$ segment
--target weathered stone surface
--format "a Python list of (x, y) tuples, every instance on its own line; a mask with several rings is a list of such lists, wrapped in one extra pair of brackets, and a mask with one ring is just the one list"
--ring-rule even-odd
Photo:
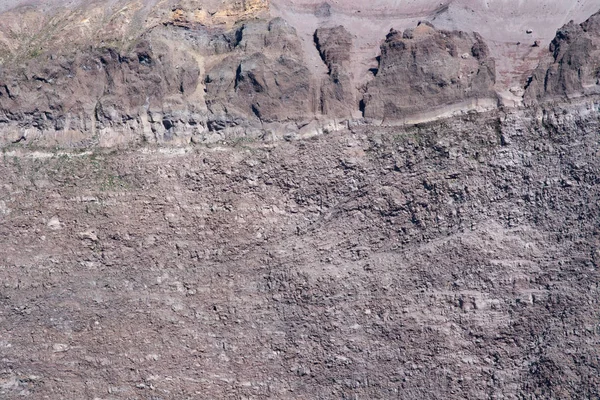
[(310, 72), (304, 64), (300, 43), (294, 29), (281, 19), (275, 19), (268, 22), (262, 21), (247, 22), (238, 29), (236, 35), (238, 41), (233, 44), (230, 55), (207, 72), (206, 83), (206, 98), (209, 109), (215, 113), (226, 114), (231, 107), (237, 108), (242, 114), (249, 118), (257, 118), (262, 122), (284, 121), (304, 119), (312, 115), (314, 108), (314, 90)]
[[(365, 24), (361, 13), (384, 27), (392, 2), (290, 0), (283, 13), (296, 13), (296, 28), (267, 14), (267, 0), (67, 0), (45, 0), (42, 7), (64, 5), (46, 17), (35, 0), (3, 0), (12, 4), (32, 4), (0, 19), (0, 399), (282, 399), (600, 399), (600, 233), (599, 97), (440, 118), (448, 109), (463, 112), (488, 95), (493, 103), (494, 62), (479, 35), (438, 29), (424, 23), (403, 33), (391, 31), (382, 47), (378, 72), (371, 74), (384, 28)], [(580, 26), (570, 24), (552, 46), (562, 78), (552, 91), (568, 89), (560, 98), (588, 87), (599, 21), (594, 18)], [(412, 22), (422, 10), (440, 22), (498, 7), (492, 2), (419, 0), (392, 3), (411, 12), (401, 17)], [(521, 45), (495, 42), (515, 58), (541, 51), (530, 47), (545, 21), (522, 27), (529, 44)], [(358, 110), (356, 92), (364, 93), (365, 119), (347, 117)], [(431, 111), (438, 121), (406, 124), (412, 112), (416, 119)], [(509, 85), (513, 97), (520, 98), (525, 85)], [(149, 141), (124, 148), (101, 149), (142, 139)], [(519, 5), (548, 13), (534, 0)], [(368, 75), (372, 82), (358, 80), (356, 74)], [(493, 22), (506, 14), (489, 14)]]
[(572, 21), (567, 24), (557, 31), (556, 36), (549, 46), (549, 53), (534, 72), (528, 84), (525, 94), (525, 100), (529, 103), (558, 98), (570, 98), (600, 93), (600, 11), (581, 24), (576, 24)]
[[(183, 25), (184, 17), (177, 17), (176, 22), (155, 27), (128, 48), (86, 48), (77, 52), (62, 51), (40, 55), (20, 66), (10, 64), (0, 72), (0, 124), (4, 133), (4, 140), (34, 140), (56, 136), (64, 139), (63, 145), (91, 145), (101, 130), (110, 128), (109, 138), (102, 134), (107, 145), (141, 139), (148, 141), (189, 141), (191, 137), (213, 140), (234, 136), (259, 135), (263, 123), (300, 123), (313, 119), (320, 110), (320, 89), (305, 62), (302, 47), (294, 29), (281, 18), (269, 20), (250, 20), (231, 27), (209, 28), (198, 23)], [(325, 95), (336, 96), (337, 91)]]
[[(9, 399), (160, 398), (170, 400), (190, 398), (357, 399), (480, 399), (484, 398), (591, 399), (600, 398), (598, 309), (600, 302), (598, 258), (600, 207), (597, 102), (577, 106), (549, 108), (541, 115), (526, 109), (506, 114), (500, 111), (408, 127), (355, 126), (349, 131), (270, 146), (259, 143), (181, 148), (150, 146), (120, 151), (48, 153), (9, 148), (0, 162), (1, 205), (12, 212), (0, 215), (0, 340), (3, 367), (0, 371), (0, 398)], [(46, 224), (56, 216), (63, 229), (51, 230)]]
[(436, 30), (430, 23), (420, 23), (416, 28), (402, 32), (391, 30), (381, 48), (379, 67), (374, 80), (369, 84), (363, 99), (364, 113), (365, 117), (383, 120), (400, 120), (409, 116), (471, 100), (494, 98), (495, 67), (494, 60), (489, 58), (488, 49), (480, 36), (475, 33)]
[(352, 54), (352, 35), (342, 26), (338, 26), (333, 28), (321, 28), (315, 31), (314, 38), (315, 44), (323, 61), (327, 65), (329, 78), (328, 81), (322, 82), (320, 107), (323, 114), (331, 116), (344, 117), (352, 117), (352, 112), (357, 108), (357, 104), (354, 94), (353, 83), (350, 74), (350, 66)]
[[(91, 141), (99, 130), (113, 127), (117, 130), (128, 123), (136, 123), (139, 130), (143, 129), (140, 116), (151, 114), (164, 115), (167, 120), (171, 112), (184, 111), (189, 114), (193, 113), (194, 105), (185, 102), (195, 92), (200, 78), (198, 66), (194, 59), (182, 52), (170, 52), (164, 44), (158, 41), (142, 41), (137, 43), (134, 49), (125, 53), (113, 48), (92, 49), (76, 54), (70, 53), (45, 56), (31, 61), (21, 67), (4, 68), (0, 73), (0, 124), (4, 130), (19, 126), (41, 132), (83, 132)], [(154, 128), (164, 133), (171, 128), (172, 122), (163, 123), (161, 118)]]

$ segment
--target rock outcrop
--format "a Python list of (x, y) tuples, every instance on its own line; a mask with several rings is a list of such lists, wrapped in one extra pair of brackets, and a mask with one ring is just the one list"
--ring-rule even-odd
[(314, 41), (322, 59), (328, 68), (329, 81), (323, 82), (321, 89), (321, 100), (320, 104), (322, 113), (331, 116), (348, 117), (352, 117), (352, 111), (357, 108), (354, 93), (352, 86), (352, 78), (349, 72), (350, 66), (352, 47), (352, 35), (342, 26), (338, 26), (333, 28), (321, 28), (316, 31), (314, 35)]
[(183, 52), (171, 52), (167, 45), (156, 40), (150, 41), (142, 40), (131, 50), (126, 52), (113, 48), (90, 49), (81, 53), (68, 53), (35, 58), (21, 67), (3, 69), (0, 73), (0, 124), (4, 134), (16, 139), (60, 133), (74, 143), (91, 144), (104, 129), (121, 133), (125, 130), (136, 130), (138, 136), (169, 138), (173, 127), (172, 117), (185, 114), (188, 121), (194, 119), (196, 108), (193, 102), (189, 102), (197, 88), (200, 77), (198, 66), (193, 57)]
[(525, 99), (528, 104), (550, 99), (579, 97), (585, 95), (600, 94), (600, 11), (581, 24), (576, 24), (572, 21), (558, 30), (556, 36), (549, 46), (549, 54), (540, 64), (531, 77), (525, 92)]
[(363, 101), (364, 113), (365, 117), (381, 120), (402, 120), (413, 115), (427, 112), (460, 103), (494, 98), (495, 68), (494, 60), (490, 58), (488, 49), (482, 38), (476, 33), (437, 30), (430, 23), (420, 23), (416, 28), (407, 30), (403, 33), (395, 30), (391, 30), (381, 48), (379, 66), (375, 78), (368, 86)]
[(314, 89), (311, 84), (311, 75), (309, 69), (304, 65), (301, 46), (294, 29), (280, 18), (269, 21), (254, 21), (243, 24), (236, 32), (236, 41), (232, 46), (230, 54), (221, 62), (208, 71), (206, 78), (206, 98), (209, 109), (216, 115), (225, 117), (235, 109), (248, 119), (254, 117), (263, 122), (279, 122), (294, 121), (306, 118), (314, 113)]
[[(230, 29), (212, 28), (191, 21), (184, 26), (181, 17), (153, 29), (130, 45), (131, 49), (115, 47), (86, 48), (81, 51), (36, 55), (21, 66), (8, 66), (0, 71), (0, 124), (5, 140), (36, 139), (61, 136), (65, 145), (83, 146), (104, 141), (106, 145), (143, 138), (148, 141), (190, 140), (193, 136), (205, 141), (211, 135), (214, 140), (233, 135), (259, 135), (264, 123), (294, 123), (312, 119), (319, 106), (319, 90), (304, 62), (301, 45), (294, 29), (281, 19), (245, 21)], [(106, 128), (106, 135), (98, 135)]]
[[(8, 10), (6, 3), (31, 5), (0, 18), (0, 399), (314, 399), (600, 399), (600, 173), (600, 95), (569, 101), (544, 102), (597, 93), (599, 16), (562, 28), (551, 46), (552, 53), (534, 74), (525, 94), (536, 107), (520, 107), (526, 81), (545, 49), (530, 46), (552, 36), (536, 36), (545, 20), (522, 29), (528, 43), (492, 42), (490, 49), (478, 34), (436, 29), (426, 22), (406, 31), (403, 22), (423, 13), (445, 28), (467, 12), (476, 21), (478, 8), (507, 7), (468, 0), (362, 1), (285, 0), (289, 6), (275, 19), (263, 0), (1, 0), (0, 10)], [(556, 1), (530, 0), (490, 20), (527, 8), (581, 7)], [(391, 31), (385, 13), (394, 4), (405, 13), (395, 24), (405, 32)], [(507, 96), (500, 89), (512, 73), (520, 78)], [(495, 110), (422, 122), (487, 106)], [(523, 22), (517, 16), (496, 38)], [(495, 89), (508, 101), (498, 108)], [(491, 52), (511, 55), (497, 63)]]
[[(15, 23), (0, 17), (0, 142), (34, 140), (39, 145), (56, 144), (71, 146), (108, 145), (144, 140), (150, 142), (211, 142), (240, 137), (304, 137), (350, 123), (372, 122), (390, 124), (416, 123), (474, 110), (479, 111), (497, 108), (496, 63), (482, 37), (476, 33), (437, 29), (426, 21), (402, 32), (391, 29), (381, 46), (378, 65), (357, 62), (355, 58), (366, 56), (356, 42), (364, 40), (350, 26), (332, 25), (335, 10), (326, 3), (318, 7), (329, 10), (317, 30), (298, 31), (283, 18), (270, 18), (268, 0), (236, 1), (192, 1), (149, 3), (140, 8), (138, 3), (122, 0), (105, 9), (111, 18), (101, 19), (97, 2), (86, 3), (78, 12), (89, 17), (75, 23), (68, 12), (58, 11), (48, 21), (35, 8), (11, 11), (11, 17), (24, 16)], [(598, 13), (581, 25), (570, 23), (561, 29), (550, 46), (551, 55), (533, 74), (524, 98), (531, 104), (544, 99), (600, 93)], [(515, 104), (520, 104), (523, 85), (514, 89)], [(65, 45), (68, 38), (73, 37), (72, 46)]]
[(105, 46), (84, 46), (31, 55), (21, 66), (9, 63), (0, 72), (0, 126), (5, 142), (34, 139), (40, 144), (54, 137), (64, 146), (87, 146), (93, 144), (110, 145), (142, 139), (150, 142), (199, 140), (211, 141), (241, 136), (261, 136), (267, 128), (282, 134), (298, 131), (319, 116), (349, 118), (357, 107), (346, 68), (351, 48), (351, 35), (342, 27), (316, 32), (315, 37), (329, 70), (329, 80), (322, 87), (306, 64), (303, 48), (295, 29), (282, 19), (249, 18), (243, 7), (232, 18), (244, 18), (242, 22), (231, 25), (218, 23), (217, 12), (210, 14), (211, 22), (203, 19), (204, 13), (175, 9), (165, 22), (152, 28), (132, 42)]

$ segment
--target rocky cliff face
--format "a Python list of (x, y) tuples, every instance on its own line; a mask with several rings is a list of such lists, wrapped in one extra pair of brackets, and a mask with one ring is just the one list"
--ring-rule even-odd
[(53, 152), (7, 149), (0, 163), (0, 311), (3, 368), (0, 372), (0, 398), (74, 398), (271, 398), (275, 399), (338, 398), (464, 399), (499, 398), (599, 398), (598, 326), (600, 246), (598, 231), (600, 211), (597, 102), (537, 113), (527, 110), (510, 113), (493, 112), (408, 127), (361, 126), (308, 140), (266, 146), (261, 142), (242, 141), (233, 146), (145, 147), (123, 151)]
[(315, 44), (323, 61), (327, 65), (329, 79), (321, 82), (320, 105), (320, 110), (322, 114), (337, 117), (341, 117), (352, 118), (352, 112), (356, 109), (357, 101), (355, 98), (355, 89), (351, 86), (353, 85), (351, 73), (350, 63), (352, 56), (352, 35), (342, 26), (338, 26), (331, 28), (321, 28), (315, 31), (314, 38)]
[(3, 126), (3, 133), (14, 140), (24, 139), (33, 140), (58, 132), (72, 140), (72, 144), (92, 144), (99, 134), (108, 130), (122, 131), (126, 129), (135, 129), (140, 137), (148, 136), (165, 137), (173, 124), (172, 119), (183, 119), (190, 124), (197, 110), (193, 103), (185, 103), (196, 91), (200, 77), (198, 66), (193, 58), (182, 52), (170, 53), (168, 46), (156, 41), (151, 42), (142, 40), (130, 52), (124, 52), (111, 48), (93, 49), (85, 52), (53, 55), (44, 60), (32, 60), (22, 66), (1, 70), (0, 109), (0, 122)]
[[(134, 141), (163, 142), (215, 141), (240, 136), (259, 137), (268, 129), (281, 135), (295, 131), (320, 115), (336, 118), (349, 118), (357, 106), (347, 74), (351, 37), (342, 27), (327, 34), (323, 30), (315, 34), (320, 40), (324, 59), (329, 65), (330, 80), (321, 86), (305, 62), (302, 46), (294, 28), (281, 18), (269, 19), (259, 18), (266, 2), (230, 2), (215, 8), (211, 5), (178, 4), (159, 24), (149, 27), (139, 35), (111, 45), (98, 46), (99, 41), (92, 40), (89, 45), (76, 41), (71, 49), (52, 48), (24, 56), (16, 48), (13, 61), (6, 61), (0, 75), (1, 86), (0, 113), (4, 141), (30, 140), (43, 145), (58, 143), (69, 146), (108, 145)], [(110, 42), (106, 37), (100, 43)]]
[(576, 24), (572, 21), (558, 30), (556, 36), (549, 46), (549, 53), (533, 74), (526, 90), (525, 98), (529, 103), (557, 98), (562, 99), (598, 94), (600, 93), (600, 13), (596, 13), (582, 24)]
[[(269, 3), (259, 0), (244, 2), (174, 2), (167, 11), (164, 4), (150, 2), (143, 7), (125, 2), (118, 4), (123, 7), (108, 19), (95, 17), (100, 6), (92, 1), (75, 15), (87, 12), (91, 17), (80, 22), (98, 29), (75, 36), (74, 15), (59, 11), (52, 22), (45, 22), (31, 9), (10, 11), (27, 17), (17, 27), (6, 23), (2, 29), (6, 51), (0, 77), (0, 121), (3, 142), (28, 141), (43, 145), (87, 146), (93, 144), (108, 145), (145, 141), (179, 143), (220, 141), (239, 137), (260, 138), (303, 137), (353, 123), (361, 118), (386, 124), (411, 123), (468, 112), (494, 109), (498, 103), (496, 62), (482, 36), (476, 33), (439, 30), (426, 21), (403, 31), (393, 30), (382, 39), (377, 65), (371, 68), (372, 77), (364, 84), (357, 80), (355, 36), (345, 27), (328, 22), (314, 31), (308, 40), (284, 19), (269, 17)], [(550, 45), (552, 55), (532, 73), (524, 99), (529, 103), (552, 97), (597, 93), (597, 47), (599, 36), (596, 15), (584, 23), (565, 25)], [(8, 36), (28, 32), (28, 39), (9, 44)], [(64, 47), (65, 35), (74, 35), (71, 47)], [(330, 15), (317, 17), (329, 22), (332, 9), (322, 6)], [(36, 20), (42, 27), (33, 30)], [(123, 20), (144, 22), (138, 25)], [(319, 59), (311, 59), (312, 51)]]
[[(0, 76), (0, 87), (4, 87), (0, 103), (4, 136), (12, 141), (23, 139), (44, 141), (49, 137), (61, 137), (64, 144), (79, 146), (95, 143), (114, 144), (123, 141), (212, 141), (241, 136), (260, 137), (266, 129), (281, 135), (296, 132), (314, 120), (351, 120), (359, 111), (360, 88), (354, 86), (351, 64), (352, 54), (352, 35), (343, 27), (321, 28), (314, 32), (313, 43), (326, 67), (326, 76), (321, 78), (312, 71), (305, 58), (302, 44), (295, 29), (282, 19), (262, 20), (246, 20), (232, 26), (209, 27), (201, 17), (175, 9), (169, 21), (150, 30), (124, 47), (85, 47), (76, 52), (62, 51), (40, 54), (17, 66), (7, 63)], [(461, 108), (464, 102), (494, 98), (494, 64), (480, 36), (466, 33), (438, 31), (425, 23), (412, 30), (390, 33), (381, 48), (380, 66), (362, 101), (364, 117), (392, 121), (423, 112), (454, 105)]]
[[(538, 34), (530, 28), (501, 45), (482, 18), (465, 32), (452, 26), (463, 13), (480, 17), (478, 5), (469, 0), (393, 2), (406, 13), (394, 21), (389, 0), (334, 3), (308, 0), (144, 1), (49, 0), (0, 13), (0, 398), (185, 399), (189, 398), (358, 399), (560, 399), (599, 398), (600, 212), (599, 102), (595, 83), (600, 21), (597, 13), (583, 24), (571, 23), (560, 29), (547, 52), (542, 44), (516, 42)], [(566, 3), (531, 0), (537, 14)], [(549, 57), (535, 70), (526, 67), (542, 53)], [(508, 81), (514, 108), (504, 103)], [(510, 27), (524, 23), (518, 15)], [(400, 21), (392, 32), (386, 24)]]
[(488, 48), (479, 35), (460, 32), (437, 31), (431, 24), (421, 23), (416, 28), (407, 30), (403, 33), (395, 30), (390, 32), (381, 48), (381, 56), (375, 78), (368, 86), (363, 101), (364, 113), (366, 117), (381, 120), (399, 120), (435, 109), (469, 100), (494, 99), (495, 68), (494, 60), (490, 59)]
[(302, 60), (301, 45), (294, 29), (281, 19), (275, 19), (268, 22), (249, 22), (244, 24), (235, 31), (231, 48), (225, 59), (208, 71), (205, 81), (206, 85), (206, 97), (209, 108), (214, 114), (227, 119), (234, 109), (237, 109), (240, 117), (247, 119), (257, 118), (262, 122), (281, 122), (302, 120), (314, 113), (314, 93), (315, 89), (310, 72)]

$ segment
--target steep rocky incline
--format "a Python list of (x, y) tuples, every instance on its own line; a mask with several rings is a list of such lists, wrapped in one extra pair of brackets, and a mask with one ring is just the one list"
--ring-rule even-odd
[(528, 110), (510, 113), (494, 112), (409, 127), (361, 127), (297, 142), (265, 143), (242, 141), (233, 146), (145, 147), (123, 151), (58, 152), (7, 150), (0, 160), (0, 397), (4, 399), (229, 399), (480, 399), (484, 398), (593, 399), (600, 397), (600, 330), (598, 314), (600, 303), (600, 190), (598, 102), (536, 113)]
[(321, 28), (316, 30), (314, 36), (315, 44), (323, 61), (327, 64), (329, 80), (322, 82), (320, 100), (321, 98), (321, 113), (328, 115), (351, 118), (357, 107), (357, 101), (354, 94), (356, 90), (353, 86), (350, 64), (352, 55), (352, 35), (342, 26), (338, 26), (331, 28)]
[(560, 29), (548, 48), (550, 52), (533, 74), (527, 88), (525, 95), (526, 100), (530, 103), (541, 100), (570, 98), (593, 94), (600, 94), (600, 11), (581, 24), (576, 24), (572, 21)]
[(211, 12), (179, 4), (162, 23), (149, 28), (138, 36), (109, 45), (75, 43), (72, 48), (49, 50), (23, 58), (16, 51), (14, 61), (7, 61), (0, 72), (0, 120), (3, 141), (36, 143), (40, 145), (107, 146), (140, 141), (181, 143), (226, 140), (242, 136), (276, 138), (311, 135), (321, 132), (329, 122), (347, 121), (364, 116), (374, 119), (400, 120), (408, 115), (447, 106), (463, 112), (464, 102), (494, 99), (494, 62), (480, 36), (461, 32), (438, 31), (425, 23), (405, 32), (403, 37), (398, 33), (390, 34), (382, 46), (381, 65), (363, 100), (360, 87), (356, 87), (352, 71), (353, 35), (343, 26), (319, 28), (314, 32), (311, 43), (327, 70), (325, 78), (315, 74), (306, 60), (304, 46), (295, 29), (281, 18), (265, 19), (255, 2), (249, 2), (235, 12), (223, 4), (221, 10)]
[[(341, 399), (600, 399), (600, 13), (563, 26), (551, 43), (520, 43), (523, 37), (537, 40), (537, 32), (522, 29), (534, 11), (551, 17), (542, 38), (556, 21), (598, 5), (591, 1), (528, 0), (509, 11), (536, 10), (506, 22), (506, 2), (388, 0), (328, 2), (309, 0), (12, 0), (0, 4), (0, 399), (10, 399)], [(498, 37), (507, 34), (514, 43), (497, 42)], [(534, 71), (538, 55), (547, 56)]]
[[(156, 112), (171, 109), (175, 113), (184, 111), (183, 101), (195, 92), (200, 78), (197, 64), (193, 58), (183, 52), (170, 52), (166, 43), (141, 41), (130, 52), (120, 52), (111, 48), (95, 49), (77, 54), (62, 54), (50, 57), (42, 62), (33, 60), (21, 67), (3, 69), (0, 90), (0, 123), (4, 134), (15, 140), (22, 138), (32, 140), (57, 132), (74, 142), (93, 140), (97, 133), (113, 129), (120, 132), (125, 128), (137, 130), (137, 135), (144, 136), (151, 128), (157, 134), (168, 134), (160, 125), (169, 126), (168, 116), (157, 117)], [(189, 103), (187, 121), (195, 111), (193, 104)], [(140, 115), (148, 116), (152, 121), (144, 125)]]
[(235, 41), (232, 45), (232, 52), (208, 71), (205, 79), (207, 104), (213, 113), (226, 116), (232, 107), (237, 108), (243, 118), (255, 117), (265, 122), (297, 120), (306, 118), (314, 113), (314, 105), (315, 88), (312, 84), (310, 71), (302, 62), (301, 46), (293, 28), (282, 19), (275, 19), (267, 22), (257, 21), (244, 23), (235, 33)]
[(211, 29), (201, 24), (187, 25), (178, 14), (175, 20), (152, 29), (126, 48), (105, 47), (84, 49), (79, 52), (63, 52), (39, 55), (21, 65), (8, 65), (0, 71), (0, 122), (5, 140), (37, 140), (42, 144), (50, 138), (59, 137), (63, 145), (113, 144), (143, 139), (150, 142), (181, 140), (189, 142), (190, 138), (209, 134), (226, 130), (229, 135), (250, 135), (262, 128), (261, 122), (306, 120), (315, 114), (319, 95), (308, 69), (302, 62), (302, 54), (294, 29), (281, 19), (248, 21), (231, 28)]

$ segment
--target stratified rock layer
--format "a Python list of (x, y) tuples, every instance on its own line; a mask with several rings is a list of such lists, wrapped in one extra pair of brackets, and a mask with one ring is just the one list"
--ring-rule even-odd
[(486, 99), (496, 97), (493, 88), (495, 80), (495, 67), (494, 60), (489, 58), (487, 47), (479, 35), (462, 32), (436, 30), (431, 24), (421, 23), (414, 29), (408, 30), (403, 33), (394, 30), (390, 32), (382, 46), (379, 67), (374, 80), (369, 84), (364, 99), (364, 113), (366, 117), (382, 120), (400, 120), (409, 116), (469, 100)]
[[(358, 4), (357, 0), (332, 3), (303, 0), (314, 23), (292, 25), (268, 15), (267, 0), (72, 0), (47, 0), (80, 5), (47, 18), (33, 7), (0, 16), (0, 265), (0, 399), (281, 399), (600, 399), (600, 238), (600, 145), (600, 102), (597, 97), (511, 110), (504, 108), (425, 123), (405, 122), (481, 108), (480, 101), (494, 105), (494, 61), (478, 34), (437, 30), (425, 23), (404, 32), (391, 31), (382, 47), (378, 71), (372, 75), (376, 53), (389, 27), (361, 37), (366, 25), (339, 24), (340, 10)], [(582, 25), (566, 25), (552, 45), (554, 70), (540, 66), (542, 80), (532, 79), (527, 92), (535, 101), (592, 93), (599, 20), (595, 17)], [(411, 0), (408, 10), (427, 5), (441, 19), (456, 16), (447, 9), (473, 1)], [(98, 148), (142, 140), (176, 146), (132, 145), (118, 151)], [(372, 0), (370, 13), (385, 11), (391, 0)], [(356, 98), (365, 93), (362, 110), (368, 118), (348, 120), (360, 108)], [(36, 147), (50, 144), (88, 148), (84, 151)], [(374, 51), (361, 55), (358, 43), (370, 43)], [(518, 100), (524, 84), (512, 92)]]
[(529, 103), (545, 99), (575, 97), (600, 93), (600, 12), (595, 14), (582, 24), (576, 24), (572, 21), (559, 29), (549, 48), (550, 53), (546, 60), (542, 61), (533, 74), (526, 90), (525, 99)]
[[(460, 111), (483, 98), (493, 98), (494, 62), (489, 57), (487, 47), (477, 34), (440, 31), (425, 23), (403, 34), (390, 33), (382, 46), (379, 72), (369, 85), (360, 105), (366, 87), (354, 79), (353, 35), (345, 26), (321, 27), (315, 31), (311, 42), (302, 41), (295, 28), (281, 18), (269, 19), (267, 1), (236, 2), (174, 3), (168, 12), (157, 3), (146, 8), (137, 8), (123, 0), (123, 8), (106, 21), (96, 16), (100, 10), (92, 4), (82, 10), (95, 17), (80, 23), (97, 30), (76, 35), (67, 14), (56, 14), (57, 28), (47, 32), (34, 29), (36, 13), (16, 27), (0, 26), (5, 38), (19, 31), (32, 31), (34, 46), (21, 41), (3, 55), (4, 67), (0, 72), (0, 126), (2, 142), (16, 142), (83, 147), (94, 145), (110, 146), (144, 140), (148, 142), (212, 142), (240, 137), (305, 137), (328, 130), (327, 126), (362, 117), (394, 121), (425, 111), (438, 118), (436, 112), (449, 105)], [(55, 45), (63, 38), (59, 32), (74, 36), (72, 46)], [(145, 23), (134, 26), (126, 21), (144, 19)]]
[(138, 136), (160, 134), (167, 134), (172, 124), (169, 114), (185, 114), (186, 121), (194, 118), (195, 104), (185, 102), (197, 89), (200, 72), (194, 58), (182, 51), (170, 51), (168, 45), (157, 40), (150, 41), (142, 40), (130, 51), (126, 52), (113, 48), (91, 49), (81, 53), (66, 53), (32, 60), (23, 66), (3, 69), (0, 73), (0, 123), (5, 134), (10, 133), (13, 138), (46, 135), (58, 132), (65, 136), (70, 136), (74, 142), (91, 143), (99, 132), (106, 128), (119, 131), (124, 128), (136, 130)]

